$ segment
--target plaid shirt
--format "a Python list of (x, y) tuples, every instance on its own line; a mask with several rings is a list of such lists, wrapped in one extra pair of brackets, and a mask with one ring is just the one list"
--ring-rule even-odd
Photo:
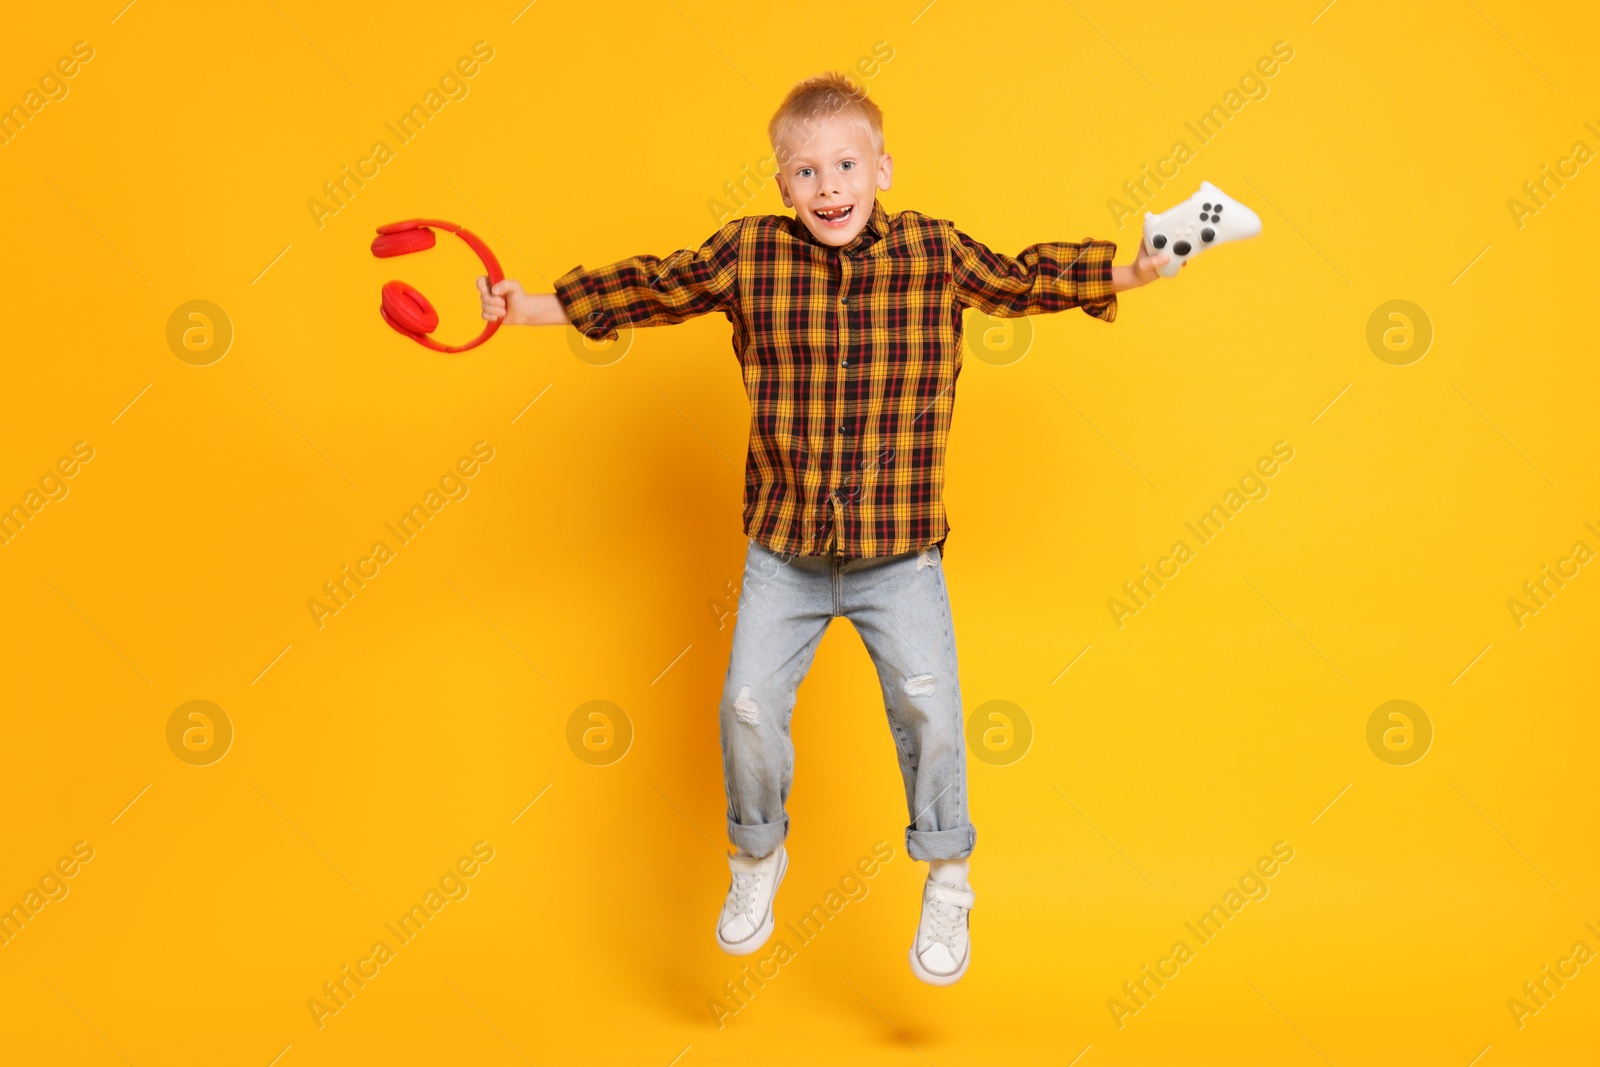
[(1118, 312), (1110, 275), (1116, 244), (1097, 240), (1033, 244), (1015, 258), (995, 253), (946, 222), (911, 211), (887, 212), (878, 202), (860, 234), (843, 247), (824, 246), (794, 216), (748, 216), (727, 223), (700, 247), (662, 257), (638, 256), (591, 270), (576, 266), (553, 284), (570, 321), (592, 340), (613, 339), (618, 327), (666, 325), (714, 311), (726, 314), (752, 409), (742, 510), (746, 535), (780, 555), (887, 556), (943, 544), (950, 531), (942, 501), (946, 445), (962, 358), (962, 311), (970, 306), (1004, 318), (1077, 308), (1109, 324)]

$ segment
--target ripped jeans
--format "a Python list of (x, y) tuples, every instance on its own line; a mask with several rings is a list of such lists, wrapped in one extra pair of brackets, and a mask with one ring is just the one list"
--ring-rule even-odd
[(861, 635), (877, 672), (904, 785), (910, 820), (905, 837), (907, 854), (917, 860), (965, 858), (973, 848), (976, 833), (967, 816), (963, 716), (951, 615), (939, 547), (882, 557), (782, 556), (750, 538), (720, 715), (729, 840), (753, 855), (766, 856), (786, 839), (789, 826), (785, 805), (792, 783), (794, 759), (790, 722), (798, 688), (833, 617), (847, 617)]

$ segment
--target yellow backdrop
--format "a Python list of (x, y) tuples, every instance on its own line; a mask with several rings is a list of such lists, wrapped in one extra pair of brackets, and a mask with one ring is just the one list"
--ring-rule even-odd
[[(838, 9), (687, 0), (459, 4), (94, 2), (11, 13), (0, 43), (8, 387), (0, 394), (4, 720), (0, 1061), (21, 1064), (769, 1063), (1330, 1064), (1592, 1064), (1600, 1009), (1594, 648), (1600, 609), (1593, 324), (1600, 112), (1590, 5), (1368, 4), (871, 3)], [(426, 215), (470, 226), (533, 291), (571, 267), (696, 244), (732, 213), (783, 210), (762, 170), (766, 118), (790, 83), (826, 67), (852, 70), (885, 109), (897, 180), (884, 203), (946, 217), (998, 250), (1097, 235), (1131, 259), (1145, 205), (1163, 211), (1209, 180), (1262, 215), (1264, 233), (1124, 297), (1112, 326), (1072, 313), (998, 326), (975, 318), (949, 454), (949, 569), (971, 742), (975, 966), (954, 989), (921, 986), (906, 965), (924, 868), (904, 855), (902, 791), (870, 661), (847, 622), (833, 626), (798, 699), (791, 869), (777, 906), (787, 960), (722, 956), (711, 930), (727, 881), (716, 713), (745, 548), (738, 514), (748, 407), (720, 316), (591, 350), (560, 330), (511, 329), (462, 357), (425, 352), (379, 321), (379, 286), (403, 277), (434, 299), (451, 342), (476, 334), (475, 258), (459, 240), (398, 261), (368, 254), (376, 225)]]

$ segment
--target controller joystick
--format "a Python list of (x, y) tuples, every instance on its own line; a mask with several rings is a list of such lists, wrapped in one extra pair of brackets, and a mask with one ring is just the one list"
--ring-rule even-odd
[(1221, 244), (1255, 236), (1261, 232), (1261, 219), (1252, 210), (1229, 197), (1210, 182), (1202, 182), (1200, 190), (1187, 200), (1159, 215), (1145, 213), (1144, 242), (1148, 253), (1152, 255), (1166, 252), (1171, 258), (1157, 270), (1162, 277), (1173, 278), (1185, 264), (1206, 249)]

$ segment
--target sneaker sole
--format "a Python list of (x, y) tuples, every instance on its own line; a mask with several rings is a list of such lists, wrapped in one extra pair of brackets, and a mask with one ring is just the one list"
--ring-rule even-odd
[(729, 943), (722, 938), (720, 928), (716, 932), (716, 940), (718, 945), (725, 953), (736, 956), (753, 954), (763, 947), (775, 929), (775, 908), (776, 896), (787, 870), (787, 854), (785, 850), (781, 856), (771, 901), (763, 924), (748, 938), (741, 942)]
[(949, 986), (957, 982), (966, 972), (971, 961), (972, 950), (969, 937), (967, 953), (957, 971), (947, 975), (937, 974), (926, 969), (921, 963), (914, 944), (909, 952), (910, 966), (915, 976), (925, 983), (936, 986)]

